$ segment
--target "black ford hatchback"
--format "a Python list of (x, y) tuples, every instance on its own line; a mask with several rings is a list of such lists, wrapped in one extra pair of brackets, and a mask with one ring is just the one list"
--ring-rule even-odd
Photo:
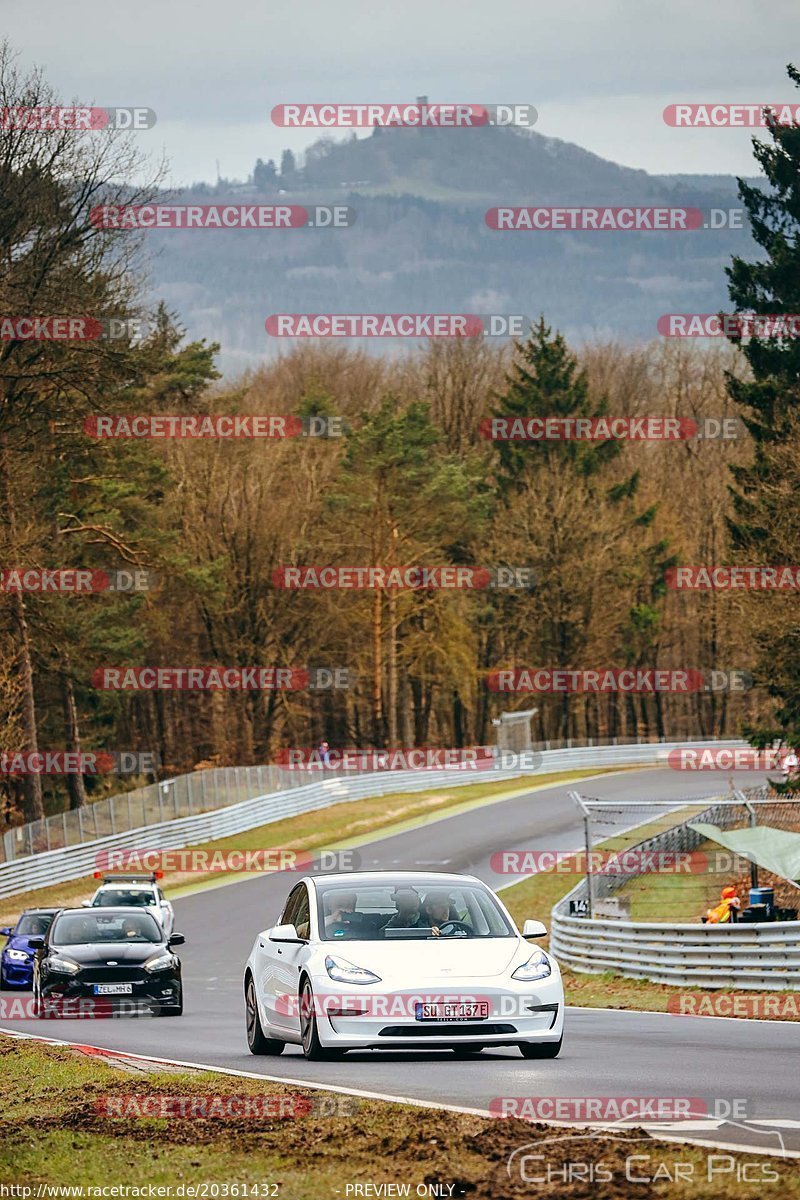
[(181, 964), (171, 947), (185, 943), (184, 935), (175, 933), (166, 940), (158, 921), (140, 907), (63, 909), (54, 918), (46, 936), (29, 939), (35, 951), (33, 984), (34, 1000), (38, 1015), (110, 1015), (127, 1012), (132, 1014), (149, 1010), (158, 1015), (181, 1015), (183, 1006)]

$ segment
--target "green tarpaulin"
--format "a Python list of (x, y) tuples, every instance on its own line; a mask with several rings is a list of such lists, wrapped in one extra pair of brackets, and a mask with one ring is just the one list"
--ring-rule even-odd
[(755, 862), (760, 867), (793, 883), (800, 888), (800, 833), (791, 832), (767, 826), (759, 826), (730, 830), (723, 830), (713, 825), (700, 822), (690, 822), (689, 827), (697, 831), (707, 839), (715, 842), (736, 854)]

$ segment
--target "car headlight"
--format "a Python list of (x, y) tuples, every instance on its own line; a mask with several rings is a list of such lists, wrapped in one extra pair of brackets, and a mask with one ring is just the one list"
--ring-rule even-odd
[(161, 954), (151, 958), (144, 963), (144, 970), (150, 973), (153, 973), (166, 970), (174, 966), (174, 957), (170, 954)]
[(13, 949), (8, 949), (6, 952), (8, 958), (13, 961), (22, 962), (29, 962), (29, 954), (25, 951)]
[(552, 972), (548, 957), (542, 950), (537, 949), (526, 962), (519, 967), (512, 973), (512, 977), (526, 982), (530, 982), (548, 977)]
[(48, 965), (51, 971), (72, 975), (77, 974), (81, 969), (81, 965), (67, 958), (59, 957), (54, 957), (49, 959)]
[(325, 967), (330, 978), (343, 983), (368, 984), (379, 982), (381, 978), (365, 968), (359, 967), (345, 960), (327, 956), (325, 960)]

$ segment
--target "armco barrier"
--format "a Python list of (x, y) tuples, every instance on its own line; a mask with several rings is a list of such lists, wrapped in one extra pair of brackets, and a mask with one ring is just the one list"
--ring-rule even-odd
[[(800, 921), (725, 924), (632, 922), (622, 919), (602, 919), (570, 915), (570, 902), (587, 900), (587, 881), (582, 880), (552, 908), (549, 946), (560, 964), (586, 974), (610, 971), (632, 978), (681, 987), (769, 991), (776, 990), (800, 990)], [(629, 847), (657, 851), (691, 850), (703, 838), (684, 823)], [(746, 805), (722, 800), (701, 813), (689, 818), (728, 826), (727, 812), (743, 811)], [(606, 883), (610, 886), (598, 889), (605, 894), (613, 892), (625, 876), (608, 879), (598, 876), (592, 889), (593, 898), (598, 884)], [(768, 812), (786, 807), (786, 802), (762, 800), (757, 804)], [(734, 793), (746, 800), (748, 794)]]
[(595, 973), (611, 971), (624, 976), (687, 988), (733, 988), (745, 990), (800, 990), (800, 921), (725, 925), (635, 923), (617, 920), (601, 920), (567, 916), (561, 910), (562, 902), (553, 909), (550, 942), (550, 948), (560, 964), (581, 972)]
[(655, 763), (665, 760), (670, 751), (682, 745), (723, 747), (744, 745), (737, 741), (706, 741), (687, 743), (654, 743), (577, 747), (541, 752), (541, 763), (536, 771), (455, 769), (375, 772), (352, 776), (339, 775), (262, 795), (209, 811), (152, 824), (0, 864), (0, 898), (92, 874), (98, 852), (127, 847), (146, 849), (179, 849), (239, 833), (289, 817), (347, 801), (399, 793), (524, 777), (534, 783), (538, 775), (555, 771)]

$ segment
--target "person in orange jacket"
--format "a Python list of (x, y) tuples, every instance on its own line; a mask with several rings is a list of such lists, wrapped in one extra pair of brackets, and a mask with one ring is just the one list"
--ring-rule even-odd
[(741, 902), (736, 893), (735, 886), (725, 886), (721, 892), (721, 901), (716, 907), (707, 910), (706, 923), (732, 923), (736, 921), (738, 912), (741, 906)]

